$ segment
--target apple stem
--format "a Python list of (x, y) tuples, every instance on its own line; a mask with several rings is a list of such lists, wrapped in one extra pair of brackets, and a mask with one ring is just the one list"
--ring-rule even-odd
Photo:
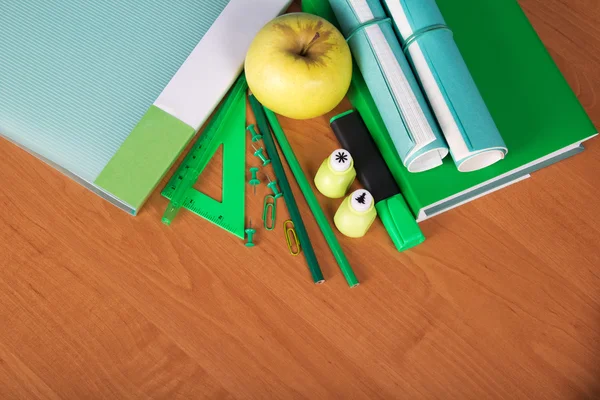
[(305, 56), (308, 51), (315, 41), (319, 39), (320, 37), (320, 33), (318, 32), (317, 31), (315, 35), (313, 38), (302, 50), (300, 54), (301, 56)]

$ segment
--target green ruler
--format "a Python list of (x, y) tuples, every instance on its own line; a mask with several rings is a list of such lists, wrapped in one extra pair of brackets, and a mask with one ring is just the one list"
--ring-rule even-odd
[[(220, 227), (243, 239), (245, 220), (244, 212), (245, 194), (245, 176), (246, 134), (245, 130), (246, 114), (246, 99), (247, 83), (243, 73), (238, 79), (222, 106), (220, 107), (164, 189), (161, 194), (171, 201), (162, 218), (163, 223), (169, 225), (181, 208), (187, 209)], [(206, 166), (221, 145), (223, 146), (222, 202), (217, 201), (193, 187)]]

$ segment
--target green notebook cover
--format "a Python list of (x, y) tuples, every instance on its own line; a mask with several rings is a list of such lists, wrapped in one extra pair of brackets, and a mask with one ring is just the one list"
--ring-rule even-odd
[[(582, 151), (581, 142), (597, 134), (596, 129), (517, 2), (513, 0), (436, 0), (483, 98), (508, 147), (508, 154), (504, 160), (480, 171), (460, 173), (449, 157), (442, 166), (423, 173), (409, 173), (401, 163), (362, 77), (356, 68), (349, 94), (350, 100), (362, 116), (415, 215), (422, 220), (518, 180), (533, 171)], [(337, 24), (327, 0), (302, 0), (303, 10), (323, 17)]]

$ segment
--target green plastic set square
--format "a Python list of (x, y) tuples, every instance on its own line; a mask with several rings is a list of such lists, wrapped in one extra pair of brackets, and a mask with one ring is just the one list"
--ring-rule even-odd
[[(245, 130), (251, 131), (253, 143), (263, 138), (256, 132), (253, 125), (245, 128), (246, 92), (248, 88), (244, 75), (241, 75), (223, 104), (194, 145), (162, 192), (163, 196), (171, 201), (162, 218), (163, 223), (169, 226), (181, 208), (187, 209), (240, 238), (248, 238), (248, 248), (253, 246), (252, 238), (256, 232), (249, 223), (246, 228), (244, 211), (245, 203), (245, 185), (244, 181), (246, 160), (246, 149)], [(223, 167), (222, 198), (220, 202), (197, 190), (193, 187), (210, 160), (221, 146), (223, 150)], [(265, 210), (274, 219), (276, 212), (274, 203), (267, 204), (269, 198), (276, 199), (282, 196), (276, 180), (272, 180), (266, 175), (269, 181), (267, 187), (274, 193), (265, 197)], [(255, 187), (261, 183), (257, 176), (259, 169), (252, 166), (249, 184)], [(271, 162), (260, 147), (259, 158), (264, 167)], [(269, 226), (265, 219), (265, 229), (272, 230), (274, 220)]]

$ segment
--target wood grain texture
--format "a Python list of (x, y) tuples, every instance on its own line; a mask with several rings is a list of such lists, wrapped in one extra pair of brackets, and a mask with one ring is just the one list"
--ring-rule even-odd
[[(167, 203), (156, 191), (139, 217), (132, 218), (8, 142), (0, 143), (0, 399), (293, 399), (422, 399), (589, 399), (600, 397), (600, 139), (589, 142), (585, 153), (541, 171), (527, 180), (422, 223), (428, 241), (416, 249), (400, 254), (393, 249), (380, 222), (361, 241), (338, 237), (362, 284), (349, 290), (312, 218), (307, 225), (328, 282), (321, 286), (312, 285), (302, 258), (288, 255), (281, 226), (287, 212), (280, 206), (276, 231), (258, 230), (255, 249), (249, 250), (231, 235), (184, 211), (169, 228), (159, 222)], [(596, 124), (600, 126), (600, 68), (600, 4), (595, 0), (521, 0), (522, 5)], [(325, 117), (305, 122), (281, 120), (306, 172), (311, 176), (335, 144)], [(259, 225), (264, 191), (247, 196), (247, 214)], [(216, 187), (218, 162), (204, 182), (213, 191)], [(319, 197), (329, 217), (338, 203)], [(308, 213), (307, 205), (300, 200), (301, 210)]]

